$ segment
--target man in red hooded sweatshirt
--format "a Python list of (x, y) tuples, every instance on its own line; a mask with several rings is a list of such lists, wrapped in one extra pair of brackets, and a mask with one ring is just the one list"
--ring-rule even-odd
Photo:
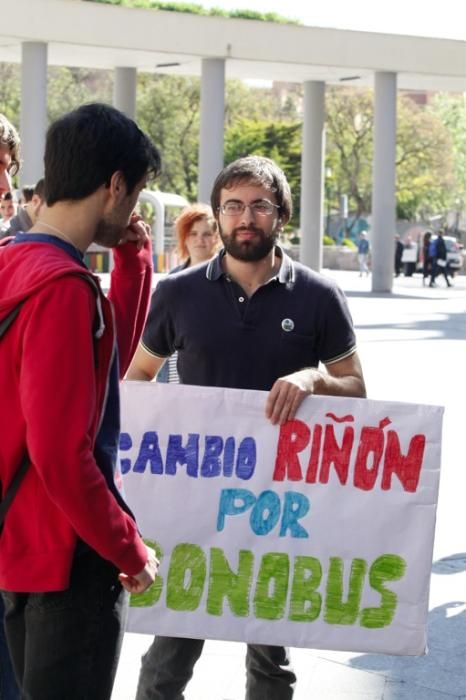
[[(11, 191), (11, 175), (15, 175), (18, 172), (20, 163), (19, 159), (20, 143), (20, 138), (15, 128), (6, 118), (3, 114), (0, 114), (0, 198), (6, 193)], [(19, 700), (19, 691), (16, 683), (6, 642), (3, 623), (4, 613), (3, 599), (0, 594), (0, 698), (3, 700)]]
[[(5, 606), (5, 631), (21, 695), (34, 700), (110, 699), (124, 627), (127, 592), (143, 592), (154, 580), (158, 565), (154, 552), (144, 545), (132, 515), (116, 485), (115, 468), (119, 434), (119, 380), (126, 371), (144, 325), (152, 279), (151, 251), (145, 224), (133, 212), (139, 192), (160, 169), (159, 151), (131, 120), (110, 106), (90, 103), (61, 118), (48, 130), (45, 154), (45, 201), (40, 218), (29, 232), (3, 241), (0, 247), (0, 323), (18, 308), (18, 314), (0, 341), (0, 471), (1, 493), (5, 495), (19, 466), (26, 458), (29, 466), (6, 514), (0, 539), (0, 586)], [(83, 254), (92, 241), (113, 249), (115, 263), (108, 300), (103, 294), (98, 281), (84, 265)]]

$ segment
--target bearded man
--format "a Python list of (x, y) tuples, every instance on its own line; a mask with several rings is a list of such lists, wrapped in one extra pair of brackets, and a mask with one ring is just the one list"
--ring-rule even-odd
[[(180, 381), (184, 384), (262, 390), (269, 391), (265, 415), (275, 425), (293, 419), (303, 399), (310, 394), (365, 397), (365, 386), (350, 315), (344, 295), (334, 282), (291, 260), (277, 244), (279, 233), (290, 219), (292, 206), (290, 189), (284, 174), (274, 161), (257, 155), (236, 160), (221, 171), (214, 183), (211, 202), (224, 248), (210, 261), (168, 277), (158, 284), (153, 295), (147, 324), (128, 375), (129, 379), (152, 380), (168, 356), (177, 350)], [(136, 700), (180, 700), (203, 648), (203, 639), (157, 637), (144, 657)], [(290, 665), (288, 650), (283, 647), (248, 644), (246, 660), (246, 700), (287, 700), (292, 698), (296, 679)]]

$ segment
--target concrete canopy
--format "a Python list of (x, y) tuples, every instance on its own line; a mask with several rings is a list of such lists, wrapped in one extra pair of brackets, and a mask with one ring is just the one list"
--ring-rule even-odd
[(332, 84), (372, 85), (373, 72), (397, 72), (399, 89), (453, 91), (466, 91), (466, 41), (405, 36), (278, 24), (249, 20), (199, 16), (186, 13), (126, 8), (76, 0), (15, 0), (8, 6), (8, 22), (3, 22), (0, 31), (0, 61), (21, 63), (21, 46), (23, 42), (45, 42), (48, 46), (48, 64), (112, 69), (118, 66), (131, 66), (141, 71), (200, 76), (202, 58), (225, 58), (227, 78), (274, 80), (291, 82), (322, 81)]
[(302, 83), (304, 87), (303, 134), (301, 161), (301, 261), (318, 271), (321, 267), (325, 141), (325, 84), (374, 86), (374, 148), (372, 214), (372, 291), (391, 291), (396, 205), (396, 90), (466, 92), (466, 41), (281, 24), (249, 20), (202, 16), (185, 13), (129, 8), (76, 0), (15, 0), (8, 9), (8, 26), (0, 28), (0, 61), (22, 63), (21, 116), (20, 130), (24, 156), (22, 176), (32, 183), (41, 175), (47, 117), (46, 91), (47, 65), (61, 65), (114, 70), (114, 104), (130, 116), (136, 112), (137, 71), (201, 76), (200, 130), (198, 168), (198, 199), (208, 202), (213, 181), (224, 164), (224, 78), (251, 79)]

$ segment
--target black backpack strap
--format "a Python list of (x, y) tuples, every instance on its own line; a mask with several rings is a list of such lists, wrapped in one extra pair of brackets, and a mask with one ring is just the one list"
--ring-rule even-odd
[(23, 479), (26, 474), (30, 464), (29, 456), (26, 451), (19, 466), (10, 484), (8, 489), (0, 503), (0, 529), (2, 525), (7, 512), (16, 493)]
[(13, 308), (11, 312), (0, 322), (0, 338), (1, 338), (16, 318), (24, 302), (20, 302), (17, 306)]
[[(7, 491), (4, 495), (0, 503), (0, 530), (5, 517), (5, 516), (18, 489), (28, 469), (30, 462), (27, 452), (23, 456), (23, 457), (10, 485)], [(4, 335), (19, 313), (24, 302), (20, 302), (0, 323), (0, 338)]]

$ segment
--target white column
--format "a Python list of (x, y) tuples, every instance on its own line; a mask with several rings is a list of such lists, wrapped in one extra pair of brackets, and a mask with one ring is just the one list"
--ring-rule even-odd
[(216, 177), (223, 167), (224, 161), (224, 123), (225, 59), (202, 59), (200, 120), (199, 162), (198, 173), (198, 198), (200, 202), (210, 203), (210, 197), (213, 183)]
[(24, 42), (22, 46), (20, 134), (22, 146), (22, 169), (20, 173), (21, 182), (25, 184), (33, 184), (43, 176), (43, 161), (47, 123), (47, 44), (39, 42)]
[(397, 77), (395, 73), (378, 72), (375, 76), (374, 156), (373, 169), (372, 221), (371, 234), (372, 258), (372, 292), (388, 292), (392, 290), (394, 262), (394, 238), (396, 230), (395, 166), (396, 160), (396, 113)]
[(113, 102), (114, 106), (130, 118), (134, 120), (136, 117), (136, 96), (137, 74), (136, 68), (132, 67), (116, 67), (114, 71), (114, 83)]
[(323, 197), (325, 138), (325, 83), (320, 81), (305, 81), (304, 86), (304, 115), (302, 149), (302, 159), (300, 227), (301, 231), (300, 258), (301, 262), (316, 271), (320, 271), (322, 263), (323, 227)]

